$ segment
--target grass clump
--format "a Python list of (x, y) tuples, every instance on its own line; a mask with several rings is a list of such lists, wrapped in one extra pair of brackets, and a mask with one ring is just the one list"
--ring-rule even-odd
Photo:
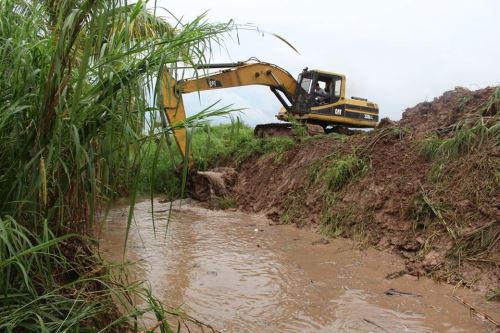
[(489, 99), (483, 106), (480, 110), (480, 113), (484, 116), (495, 116), (499, 114), (500, 112), (500, 87), (497, 87), (494, 92)]
[(466, 231), (461, 230), (457, 237), (457, 241), (453, 248), (451, 256), (456, 260), (457, 266), (459, 266), (466, 260), (470, 262), (486, 262), (490, 264), (497, 265), (500, 263), (499, 258), (495, 258), (495, 256), (491, 256), (494, 250), (496, 245), (500, 239), (500, 221), (494, 221), (480, 227)]
[(291, 129), (292, 135), (300, 139), (303, 139), (307, 137), (310, 137), (307, 125), (300, 122), (296, 120), (293, 116), (289, 115), (288, 118), (288, 122), (292, 124), (292, 128)]
[(369, 160), (366, 158), (357, 156), (353, 154), (349, 154), (341, 157), (335, 156), (330, 158), (327, 165), (325, 167), (322, 161), (314, 161), (310, 167), (306, 183), (310, 186), (319, 184), (329, 190), (322, 197), (322, 207), (320, 217), (320, 231), (327, 236), (332, 237), (337, 237), (347, 232), (353, 235), (359, 235), (363, 233), (361, 224), (355, 221), (355, 217), (356, 207), (352, 205), (346, 208), (341, 203), (339, 191), (348, 183), (360, 177), (366, 173), (370, 167)]
[(495, 123), (491, 126), (482, 118), (471, 125), (467, 123), (461, 123), (456, 125), (452, 136), (443, 139), (436, 136), (429, 137), (420, 142), (420, 152), (430, 161), (437, 159), (447, 160), (448, 159), (457, 157), (470, 152), (474, 149), (478, 148), (490, 138), (500, 142), (500, 123)]
[(323, 169), (321, 178), (323, 179), (327, 187), (331, 190), (339, 190), (349, 182), (365, 174), (369, 168), (369, 163), (367, 159), (359, 157), (355, 155), (347, 155), (339, 159), (335, 159), (332, 164)]
[(411, 208), (411, 212), (410, 214), (413, 220), (418, 223), (426, 221), (430, 219), (438, 218), (442, 219), (442, 211), (446, 209), (444, 205), (440, 203), (433, 202), (425, 191), (422, 190), (414, 196)]
[(421, 191), (417, 193), (414, 199), (411, 211), (411, 215), (414, 221), (414, 229), (418, 229), (420, 227), (425, 227), (432, 224), (433, 221), (436, 221), (443, 226), (452, 239), (456, 240), (459, 229), (455, 223), (451, 223), (444, 217), (444, 213), (449, 207), (441, 203), (432, 201), (429, 193), (422, 188)]
[(343, 203), (341, 199), (341, 195), (339, 191), (350, 182), (364, 175), (370, 169), (370, 163), (368, 158), (359, 156), (351, 154), (338, 157), (333, 157), (325, 168), (319, 161), (312, 163), (309, 173), (308, 181), (312, 184), (323, 183), (327, 190), (323, 196), (323, 200), (320, 218), (320, 231), (327, 236), (332, 237), (337, 237), (343, 235), (348, 235), (358, 240), (360, 244), (366, 243), (368, 235), (365, 230), (368, 222), (371, 218), (370, 214), (362, 216), (356, 213), (362, 209), (360, 205), (348, 204)]
[(307, 181), (308, 185), (317, 183), (321, 178), (322, 172), (321, 174), (322, 166), (322, 161), (320, 160), (314, 160), (311, 164), (308, 171), (308, 177)]
[[(113, 317), (118, 317), (118, 312), (112, 301), (111, 289), (102, 287), (111, 281), (109, 276), (96, 274), (92, 269), (98, 268), (97, 263), (85, 252), (81, 242), (76, 242), (77, 236), (69, 234), (61, 237), (55, 237), (45, 221), (38, 233), (31, 232), (11, 218), (0, 219), (0, 331), (8, 331), (17, 330), (43, 332), (62, 331), (88, 331), (111, 324)], [(73, 260), (69, 260), (63, 252), (75, 250)], [(66, 243), (66, 248), (61, 247)]]

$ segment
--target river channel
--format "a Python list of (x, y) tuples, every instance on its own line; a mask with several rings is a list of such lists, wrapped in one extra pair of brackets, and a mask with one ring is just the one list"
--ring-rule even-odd
[[(481, 294), (444, 284), (439, 284), (428, 279), (404, 275), (395, 279), (386, 279), (387, 274), (404, 269), (402, 259), (390, 253), (369, 248), (362, 250), (352, 241), (341, 239), (322, 241), (320, 234), (288, 225), (271, 225), (264, 216), (232, 211), (213, 211), (202, 208), (194, 202), (175, 202), (168, 221), (170, 204), (154, 201), (153, 214), (150, 200), (144, 199), (137, 202), (125, 254), (125, 260), (136, 262), (128, 268), (137, 278), (147, 280), (158, 297), (167, 304), (181, 307), (185, 312), (223, 332), (496, 332), (493, 328), (452, 296), (457, 296), (496, 319), (500, 320), (500, 310), (497, 303), (486, 302)], [(107, 260), (121, 262), (129, 207), (125, 201), (116, 203), (98, 232), (101, 254)]]

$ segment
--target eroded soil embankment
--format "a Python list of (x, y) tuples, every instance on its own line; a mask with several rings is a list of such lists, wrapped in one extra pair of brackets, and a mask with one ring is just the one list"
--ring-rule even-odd
[(499, 123), (500, 93), (495, 87), (475, 91), (457, 88), (430, 102), (425, 102), (406, 110), (400, 122), (383, 121), (378, 130), (348, 137), (327, 136), (302, 139), (294, 148), (279, 155), (255, 156), (236, 167), (237, 176), (228, 192), (239, 208), (248, 211), (263, 211), (275, 222), (312, 226), (329, 235), (355, 238), (363, 244), (392, 249), (406, 259), (406, 271), (415, 275), (430, 275), (452, 283), (462, 282), (486, 290), (498, 288), (500, 284), (500, 232), (499, 195), (500, 167), (498, 146), (500, 129)]

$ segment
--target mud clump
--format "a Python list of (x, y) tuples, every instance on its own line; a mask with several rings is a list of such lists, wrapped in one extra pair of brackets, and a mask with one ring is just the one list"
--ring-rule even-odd
[(225, 197), (229, 195), (229, 188), (235, 185), (237, 177), (237, 173), (234, 168), (228, 167), (217, 167), (219, 168), (214, 168), (208, 171), (203, 171), (195, 172), (190, 178), (190, 186), (189, 184), (190, 194), (194, 199), (205, 202), (209, 201), (215, 197)]
[(381, 128), (394, 126), (395, 124), (395, 122), (390, 119), (391, 118), (385, 117), (381, 119), (377, 126), (377, 128)]
[(232, 198), (239, 209), (255, 212), (264, 212), (276, 223), (289, 223), (314, 228), (325, 235), (335, 237), (351, 237), (361, 244), (391, 249), (406, 259), (406, 273), (419, 276), (426, 275), (452, 283), (463, 283), (485, 291), (500, 286), (500, 174), (500, 162), (498, 148), (500, 140), (499, 119), (500, 89), (489, 88), (473, 91), (457, 87), (430, 102), (424, 102), (406, 110), (399, 122), (384, 120), (376, 130), (350, 136), (326, 135), (303, 139), (290, 149), (281, 153), (278, 164), (274, 155), (254, 156), (241, 163), (227, 178), (231, 184), (220, 190), (216, 182), (212, 182), (212, 194), (221, 193)]

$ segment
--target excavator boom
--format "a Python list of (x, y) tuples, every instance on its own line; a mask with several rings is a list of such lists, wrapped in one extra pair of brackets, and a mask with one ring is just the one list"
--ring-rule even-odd
[[(187, 143), (186, 128), (181, 125), (186, 118), (185, 110), (181, 94), (185, 94), (194, 92), (252, 85), (260, 85), (269, 86), (274, 93), (279, 97), (285, 107), (289, 108), (293, 101), (293, 97), (299, 88), (297, 81), (286, 71), (277, 66), (267, 63), (259, 62), (249, 64), (245, 63), (227, 64), (227, 66), (234, 66), (218, 73), (201, 76), (191, 79), (176, 81), (167, 69), (163, 73), (161, 83), (161, 100), (168, 121), (173, 128), (174, 136), (182, 156), (187, 156), (186, 143)], [(277, 92), (279, 91), (286, 97), (284, 98)]]
[(297, 82), (293, 76), (283, 69), (274, 65), (265, 63), (244, 64), (234, 68), (227, 69), (221, 72), (200, 77), (193, 79), (180, 81), (177, 88), (184, 93), (190, 93), (199, 91), (219, 89), (244, 86), (253, 85), (265, 85), (283, 92), (291, 101), (298, 88)]

